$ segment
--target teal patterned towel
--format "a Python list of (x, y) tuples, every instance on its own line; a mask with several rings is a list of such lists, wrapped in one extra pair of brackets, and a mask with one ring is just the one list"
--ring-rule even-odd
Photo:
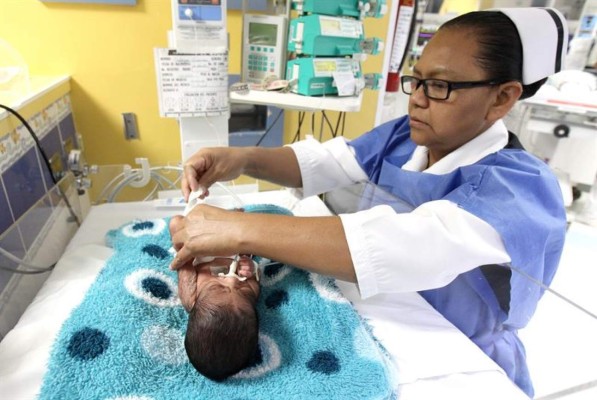
[[(371, 334), (369, 328), (339, 291), (332, 279), (280, 264), (274, 264), (265, 268), (261, 282), (262, 288), (257, 307), (260, 321), (259, 355), (251, 366), (222, 383), (215, 383), (198, 374), (187, 359), (183, 342), (188, 318), (177, 295), (177, 274), (167, 269), (172, 257), (168, 250), (171, 246), (166, 218), (131, 222), (107, 234), (107, 241), (115, 251), (80, 304), (64, 324), (54, 344), (40, 394), (40, 399), (104, 399), (117, 400), (200, 399), (326, 399), (394, 399), (395, 373), (384, 350)], [(269, 204), (246, 207), (247, 212), (288, 213), (284, 210)]]

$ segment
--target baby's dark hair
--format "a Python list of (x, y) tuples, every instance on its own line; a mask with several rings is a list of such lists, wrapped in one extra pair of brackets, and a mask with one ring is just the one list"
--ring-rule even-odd
[[(478, 11), (464, 14), (446, 22), (441, 26), (440, 30), (449, 29), (468, 29), (479, 44), (480, 50), (476, 58), (478, 65), (486, 71), (489, 79), (504, 81), (514, 80), (522, 82), (523, 60), (523, 52), (522, 43), (515, 24), (504, 13), (492, 11)], [(528, 85), (523, 85), (523, 90), (520, 100), (533, 96), (546, 81), (547, 77)]]
[(214, 302), (198, 299), (190, 312), (185, 339), (185, 347), (189, 360), (198, 372), (210, 379), (217, 382), (222, 381), (247, 367), (257, 352), (258, 346), (258, 318), (256, 310), (250, 303), (238, 302)]

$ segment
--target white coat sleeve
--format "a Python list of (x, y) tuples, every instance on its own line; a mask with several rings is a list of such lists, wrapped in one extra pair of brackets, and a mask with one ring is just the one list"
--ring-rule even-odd
[(383, 205), (361, 212), (340, 215), (356, 273), (359, 289), (363, 299), (381, 293), (411, 292), (436, 288), (445, 286), (459, 275), (481, 265), (508, 263), (510, 259), (496, 230), (484, 221), (447, 200), (440, 200), (423, 204), (410, 213), (398, 214), (391, 207)]
[(361, 181), (367, 180), (367, 176), (356, 160), (344, 137), (338, 137), (323, 143), (311, 138), (289, 145), (293, 150), (297, 158), (302, 178), (302, 192), (294, 191), (300, 197), (307, 197), (326, 192), (338, 187)]

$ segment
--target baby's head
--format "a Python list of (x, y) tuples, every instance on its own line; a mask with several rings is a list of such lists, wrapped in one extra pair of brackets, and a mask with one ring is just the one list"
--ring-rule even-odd
[(247, 366), (258, 350), (258, 319), (255, 307), (259, 294), (259, 285), (255, 278), (255, 274), (246, 269), (253, 265), (251, 258), (242, 257), (239, 261), (239, 267), (248, 279), (241, 281), (234, 277), (217, 276), (221, 272), (227, 272), (231, 259), (217, 259), (194, 267), (184, 268), (179, 271), (179, 295), (183, 305), (190, 314), (185, 338), (185, 347), (189, 360), (199, 373), (214, 381), (221, 381), (238, 372)]

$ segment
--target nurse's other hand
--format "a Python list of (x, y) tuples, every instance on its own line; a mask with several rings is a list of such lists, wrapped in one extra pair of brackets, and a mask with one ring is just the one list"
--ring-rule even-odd
[(199, 189), (204, 189), (204, 194), (199, 198), (203, 198), (209, 195), (208, 188), (217, 181), (227, 181), (235, 179), (242, 174), (246, 163), (246, 159), (241, 148), (218, 147), (214, 148), (202, 148), (194, 154), (184, 163), (181, 187), (186, 201), (188, 201), (190, 193)]
[(203, 204), (199, 204), (184, 218), (177, 216), (172, 219), (170, 223), (172, 242), (177, 252), (170, 266), (172, 270), (177, 270), (193, 259), (208, 256), (219, 256), (226, 257), (230, 255), (239, 253), (242, 236), (239, 227), (244, 214), (236, 211), (229, 211)]
[(172, 242), (172, 244), (173, 248), (177, 251), (182, 247), (182, 243), (175, 243), (173, 239), (175, 233), (182, 229), (184, 229), (184, 216), (180, 215), (176, 215), (171, 218), (169, 224), (169, 230)]

